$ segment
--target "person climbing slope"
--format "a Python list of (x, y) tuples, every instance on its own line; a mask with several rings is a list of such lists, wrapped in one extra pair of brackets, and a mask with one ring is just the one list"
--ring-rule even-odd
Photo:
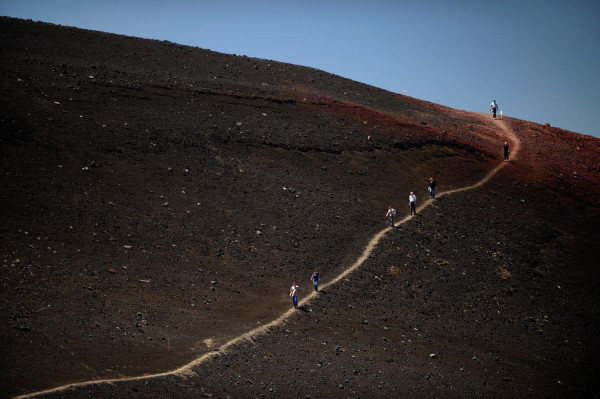
[(386, 214), (385, 218), (389, 218), (391, 225), (392, 229), (394, 226), (394, 218), (396, 214), (396, 210), (390, 205), (389, 204), (388, 210)]
[(316, 268), (309, 279), (312, 281), (315, 291), (319, 292), (318, 291), (318, 288), (319, 274), (317, 270)]
[(437, 185), (437, 182), (431, 176), (429, 183), (429, 187), (428, 189), (430, 193), (430, 197), (431, 199), (435, 199), (435, 193)]
[(296, 283), (295, 281), (294, 281), (290, 289), (290, 294), (289, 292), (290, 297), (292, 297), (293, 306), (297, 309), (298, 307), (298, 299), (299, 287)]
[(409, 199), (409, 203), (410, 215), (417, 215), (416, 210), (416, 195), (414, 195), (414, 192), (410, 192)]

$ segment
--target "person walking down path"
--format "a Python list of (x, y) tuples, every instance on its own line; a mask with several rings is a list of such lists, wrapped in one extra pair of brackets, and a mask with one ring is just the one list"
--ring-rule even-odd
[(413, 192), (410, 192), (409, 199), (409, 203), (410, 215), (416, 215), (416, 199), (417, 199)]
[(389, 204), (388, 210), (386, 214), (385, 218), (389, 218), (391, 225), (392, 229), (394, 226), (394, 218), (396, 214), (396, 210), (390, 205)]
[(429, 182), (429, 186), (428, 191), (429, 189), (430, 197), (431, 199), (435, 199), (435, 193), (437, 185), (437, 182), (431, 177)]
[(292, 297), (292, 300), (294, 308), (298, 309), (298, 300), (299, 286), (295, 283), (297, 282), (293, 282), (292, 286), (291, 286), (289, 295)]
[(317, 270), (316, 268), (309, 279), (312, 281), (315, 291), (319, 292), (318, 291), (318, 288), (319, 274)]
[(493, 119), (496, 119), (496, 114), (498, 107), (498, 103), (497, 105), (496, 100), (493, 100), (491, 104), (490, 105), (490, 111), (491, 109)]
[(505, 142), (503, 148), (504, 161), (508, 161), (509, 159), (509, 146), (507, 142)]

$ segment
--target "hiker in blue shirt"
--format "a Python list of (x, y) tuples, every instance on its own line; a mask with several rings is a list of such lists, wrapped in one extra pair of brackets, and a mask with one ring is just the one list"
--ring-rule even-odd
[(318, 286), (319, 274), (317, 270), (315, 268), (315, 270), (311, 276), (310, 280), (311, 280), (314, 286), (315, 291), (319, 292), (318, 291)]

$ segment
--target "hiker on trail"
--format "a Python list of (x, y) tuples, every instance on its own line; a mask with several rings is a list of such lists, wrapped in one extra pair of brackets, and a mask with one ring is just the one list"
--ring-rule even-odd
[(431, 177), (429, 182), (429, 186), (428, 191), (429, 189), (431, 199), (435, 199), (435, 193), (437, 185), (437, 182)]
[(416, 215), (416, 199), (417, 199), (413, 192), (410, 192), (409, 199), (409, 203), (410, 215)]
[(315, 291), (319, 292), (318, 291), (318, 286), (319, 274), (317, 270), (316, 268), (309, 279), (312, 281)]
[(508, 161), (509, 157), (509, 146), (507, 142), (505, 142), (503, 147), (504, 161)]
[(292, 297), (293, 306), (297, 309), (298, 307), (298, 299), (299, 287), (296, 283), (295, 281), (294, 281), (290, 289), (290, 294), (289, 292), (290, 297)]
[(396, 214), (396, 210), (390, 205), (389, 204), (388, 210), (385, 217), (390, 219), (391, 226), (393, 229), (394, 225), (394, 218)]
[(490, 111), (491, 109), (493, 119), (496, 119), (496, 114), (498, 107), (498, 103), (497, 105), (496, 100), (493, 100), (491, 104), (490, 105)]

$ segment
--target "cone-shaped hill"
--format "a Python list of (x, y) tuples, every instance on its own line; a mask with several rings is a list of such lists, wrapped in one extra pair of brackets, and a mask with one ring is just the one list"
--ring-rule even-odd
[[(600, 139), (512, 118), (493, 121), (489, 115), (453, 109), (375, 88), (315, 69), (179, 45), (15, 19), (0, 18), (0, 91), (0, 265), (1, 397), (11, 397), (94, 380), (127, 380), (67, 387), (37, 397), (172, 397), (354, 397), (586, 397), (597, 395), (599, 371)], [(286, 316), (292, 305), (288, 293), (293, 280), (300, 286), (300, 309)], [(356, 269), (327, 286), (358, 260), (374, 237), (385, 230)], [(323, 291), (306, 300), (313, 289), (309, 279), (315, 268), (320, 272)], [(418, 215), (407, 219), (409, 192), (417, 194)], [(397, 208), (396, 229), (387, 229), (387, 205)], [(428, 178), (438, 181), (438, 199), (429, 201)], [(230, 341), (275, 320), (279, 321), (239, 342)], [(503, 142), (511, 147), (510, 161), (503, 163)], [(172, 373), (208, 353), (206, 360)], [(150, 378), (125, 379), (161, 373)]]

